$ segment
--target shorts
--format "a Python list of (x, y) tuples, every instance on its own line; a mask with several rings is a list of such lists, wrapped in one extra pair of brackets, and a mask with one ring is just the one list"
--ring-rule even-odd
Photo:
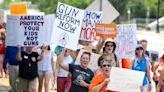
[(29, 88), (36, 88), (37, 86), (37, 78), (30, 80), (25, 79), (21, 78), (19, 78), (19, 88), (21, 91), (26, 90)]
[(46, 75), (52, 73), (52, 70), (43, 71), (39, 70), (38, 69), (38, 74), (41, 75)]

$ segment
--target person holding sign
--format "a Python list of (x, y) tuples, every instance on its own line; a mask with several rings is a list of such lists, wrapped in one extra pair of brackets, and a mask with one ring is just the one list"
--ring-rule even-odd
[(89, 92), (114, 92), (112, 91), (108, 91), (106, 90), (107, 84), (111, 81), (109, 80), (110, 76), (110, 72), (112, 64), (113, 63), (109, 62), (107, 58), (105, 57), (107, 56), (100, 56), (98, 60), (100, 62), (100, 66), (102, 70), (102, 73), (96, 74), (91, 81), (91, 83), (89, 87)]
[(90, 82), (92, 79), (94, 75), (92, 71), (87, 67), (90, 61), (91, 53), (87, 52), (83, 52), (83, 54), (81, 56), (80, 61), (80, 65), (68, 64), (67, 64), (63, 62), (63, 58), (65, 51), (64, 47), (63, 49), (62, 47), (62, 52), (61, 52), (59, 56), (58, 54), (57, 61), (58, 61), (60, 66), (64, 69), (70, 72), (71, 72), (72, 76), (72, 80), (71, 80), (72, 82), (71, 87), (69, 92), (88, 92), (88, 90)]
[(160, 61), (155, 63), (153, 67), (153, 75), (154, 73), (153, 78), (154, 80), (159, 81), (157, 83), (157, 87), (156, 92), (164, 92), (164, 54), (160, 59)]
[(151, 89), (151, 82), (150, 71), (149, 64), (147, 63), (149, 63), (146, 58), (144, 54), (144, 49), (142, 45), (140, 44), (138, 44), (135, 50), (135, 55), (136, 55), (133, 60), (132, 62), (131, 69), (133, 70), (145, 72), (145, 77), (144, 75), (143, 83), (141, 87), (141, 92), (149, 92)]
[[(38, 63), (38, 77), (39, 81), (38, 92), (42, 92), (42, 87), (44, 83), (44, 87), (45, 92), (49, 92), (49, 82), (53, 72), (54, 72), (53, 69), (54, 71), (53, 57), (54, 55), (50, 48), (50, 45), (46, 45), (48, 46), (45, 46), (45, 51), (43, 57), (43, 59), (39, 62)], [(41, 49), (43, 48), (43, 45), (40, 50), (40, 48), (38, 49), (38, 53), (41, 54)], [(43, 81), (44, 79), (44, 82)]]
[(107, 38), (101, 37), (103, 38), (101, 42), (97, 45), (97, 49), (96, 52), (99, 53), (100, 53), (100, 50), (104, 43), (105, 43), (105, 44), (103, 48), (103, 55), (107, 56), (109, 60), (112, 64), (112, 66), (116, 67), (120, 67), (119, 61), (118, 57), (114, 52), (116, 48), (116, 43), (112, 41), (107, 41), (105, 42), (105, 39)]
[(35, 52), (33, 51), (33, 47), (26, 47), (26, 51), (22, 51), (21, 53), (20, 46), (21, 45), (18, 45), (18, 49), (17, 56), (18, 61), (20, 61), (19, 70), (19, 78), (20, 76), (19, 81), (20, 85), (19, 86), (20, 92), (25, 92), (23, 91), (32, 92), (36, 92), (37, 81), (38, 71), (38, 61), (42, 60), (44, 51), (45, 50), (45, 46), (42, 50), (42, 52), (40, 56), (37, 52)]
[[(66, 92), (64, 91), (69, 92), (71, 85), (71, 79), (69, 75), (69, 72), (65, 70), (61, 67), (60, 67), (58, 63), (57, 63), (56, 67), (57, 67), (55, 71), (57, 71), (55, 73), (57, 74), (55, 74), (57, 78), (57, 92)], [(65, 63), (70, 64), (74, 61), (70, 55), (69, 52), (71, 51), (68, 49), (66, 49), (64, 54), (63, 61)], [(55, 54), (56, 52), (57, 56), (60, 55), (61, 51), (62, 51), (62, 47), (61, 46), (57, 46), (55, 49)]]

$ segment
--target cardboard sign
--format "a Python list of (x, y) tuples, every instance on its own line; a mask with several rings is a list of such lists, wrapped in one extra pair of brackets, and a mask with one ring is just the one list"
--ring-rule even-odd
[(84, 14), (84, 11), (80, 9), (64, 4), (59, 2), (57, 8), (55, 16), (56, 14), (56, 16), (54, 24), (53, 32), (51, 42), (61, 46), (64, 47), (68, 48), (69, 49), (76, 50), (77, 48), (77, 46), (80, 34), (82, 22)]
[(132, 58), (134, 56), (135, 48), (137, 44), (136, 30), (137, 30), (136, 24), (120, 24), (122, 25), (117, 25), (117, 34), (115, 42), (116, 42), (116, 49), (115, 51), (117, 55), (121, 58)]
[(4, 10), (0, 9), (0, 23), (4, 22)]
[(112, 90), (118, 92), (140, 92), (140, 88), (142, 85), (145, 73), (145, 72), (136, 71), (127, 69), (121, 68), (112, 67), (111, 69), (110, 76), (110, 81), (107, 87), (108, 90)]
[(45, 43), (45, 39), (43, 38), (45, 38), (47, 34), (46, 35), (46, 30), (44, 30), (44, 16), (40, 15), (33, 15), (35, 16), (29, 15), (8, 15), (7, 18), (7, 41), (6, 45), (9, 46), (17, 46), (18, 44), (22, 46), (40, 46), (44, 44)]
[(104, 24), (96, 23), (96, 28), (95, 26), (96, 30), (96, 35), (99, 36), (105, 36), (109, 38), (115, 38), (116, 36), (116, 24)]
[[(91, 54), (90, 63), (89, 61), (88, 68), (89, 68), (93, 70), (98, 66), (98, 62), (97, 64), (98, 60), (98, 59), (101, 55), (94, 53), (90, 52)], [(80, 49), (80, 51), (76, 59), (77, 64), (80, 64), (80, 58), (83, 52), (87, 51), (88, 52), (87, 50)]]
[(88, 11), (86, 11), (84, 17), (82, 25), (82, 27), (80, 35), (80, 40), (87, 41), (94, 41), (99, 39), (96, 37), (95, 27), (95, 23), (101, 23), (102, 16), (103, 18), (102, 12)]
[(27, 14), (27, 5), (24, 3), (18, 3), (14, 4), (11, 4), (10, 7), (10, 13), (13, 14)]

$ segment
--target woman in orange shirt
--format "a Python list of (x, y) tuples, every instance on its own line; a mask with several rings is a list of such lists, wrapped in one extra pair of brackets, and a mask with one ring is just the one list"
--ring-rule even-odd
[(113, 65), (107, 60), (106, 56), (100, 56), (100, 59), (99, 57), (98, 62), (101, 62), (100, 66), (101, 64), (102, 73), (100, 73), (94, 76), (92, 80), (91, 81), (89, 88), (89, 92), (113, 92), (111, 91), (107, 91), (106, 89), (107, 85), (110, 80), (109, 81), (111, 66)]

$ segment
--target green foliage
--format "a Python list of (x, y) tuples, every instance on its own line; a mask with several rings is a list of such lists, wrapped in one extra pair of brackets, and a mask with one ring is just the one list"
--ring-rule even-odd
[[(144, 18), (148, 16), (147, 13), (149, 9), (150, 14), (150, 18), (156, 18), (157, 14), (157, 1), (159, 0), (108, 0), (119, 12), (121, 16), (127, 16), (128, 14), (127, 15), (127, 11), (130, 7), (131, 13), (131, 18), (137, 17), (138, 18)], [(59, 2), (61, 2), (78, 8), (85, 9), (90, 3), (94, 1), (95, 0), (15, 0), (15, 2), (18, 1), (30, 1), (33, 3), (31, 4), (36, 4), (41, 11), (47, 13), (45, 14), (55, 13), (58, 1)], [(160, 16), (163, 16), (164, 14), (164, 0), (160, 0)], [(1, 3), (0, 8), (6, 7), (4, 8), (7, 9), (9, 8), (9, 5), (12, 0), (4, 0), (4, 4), (2, 5)]]

